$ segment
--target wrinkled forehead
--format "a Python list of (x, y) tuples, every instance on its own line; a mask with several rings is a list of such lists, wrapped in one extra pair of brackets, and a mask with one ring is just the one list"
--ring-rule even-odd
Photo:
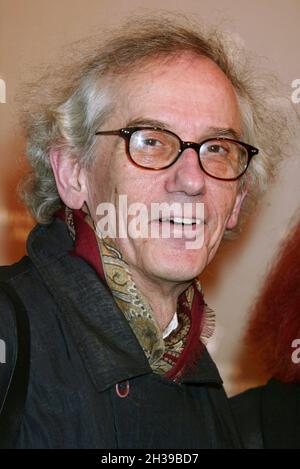
[(238, 133), (240, 129), (240, 111), (235, 90), (231, 82), (221, 69), (210, 59), (189, 53), (184, 53), (170, 57), (160, 57), (149, 59), (140, 65), (139, 69), (133, 70), (123, 81), (118, 93), (117, 116), (123, 118), (123, 125), (127, 125), (134, 121), (149, 119), (164, 121), (172, 126), (174, 131), (177, 126), (183, 125), (203, 127), (207, 126), (226, 127), (234, 128)]

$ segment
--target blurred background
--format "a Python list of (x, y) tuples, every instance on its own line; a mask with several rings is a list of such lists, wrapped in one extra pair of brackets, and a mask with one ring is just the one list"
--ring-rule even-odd
[[(59, 54), (61, 47), (75, 41), (100, 32), (104, 28), (115, 26), (131, 14), (150, 13), (160, 9), (199, 16), (204, 24), (218, 24), (259, 57), (265, 68), (276, 74), (286, 86), (287, 93), (293, 94), (292, 82), (300, 77), (300, 0), (187, 0), (0, 0), (0, 82), (5, 81), (7, 93), (0, 93), (0, 264), (7, 264), (17, 261), (26, 251), (26, 237), (34, 223), (18, 199), (16, 193), (17, 184), (26, 171), (25, 142), (18, 124), (18, 105), (15, 98), (19, 88), (29, 75), (36, 76), (43, 64), (54, 61)], [(269, 190), (245, 226), (242, 234), (238, 240), (225, 242), (213, 262), (207, 269), (202, 278), (207, 303), (217, 313), (216, 332), (208, 347), (219, 368), (229, 394), (234, 394), (251, 386), (264, 382), (266, 378), (245, 353), (243, 337), (249, 312), (262, 284), (268, 268), (274, 257), (280, 241), (288, 234), (294, 214), (299, 213), (300, 145), (298, 150), (281, 165), (276, 182)]]

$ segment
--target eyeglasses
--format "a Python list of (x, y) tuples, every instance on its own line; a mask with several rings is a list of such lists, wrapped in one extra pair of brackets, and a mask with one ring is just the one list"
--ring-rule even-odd
[(176, 134), (168, 130), (154, 127), (129, 127), (117, 130), (105, 131), (97, 131), (94, 135), (117, 135), (124, 138), (126, 142), (126, 151), (132, 162), (139, 167), (151, 170), (160, 170), (168, 168), (176, 162), (180, 156), (186, 149), (191, 148), (197, 152), (201, 169), (208, 175), (215, 179), (233, 181), (241, 177), (246, 171), (253, 156), (258, 154), (259, 150), (251, 145), (229, 138), (224, 137), (210, 138), (205, 140), (200, 143), (182, 141)]

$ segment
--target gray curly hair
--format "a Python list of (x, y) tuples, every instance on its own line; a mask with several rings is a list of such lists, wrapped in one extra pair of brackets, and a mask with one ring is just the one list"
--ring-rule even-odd
[(222, 70), (233, 84), (240, 107), (243, 126), (243, 139), (260, 149), (259, 155), (253, 158), (247, 173), (240, 181), (241, 186), (250, 179), (250, 189), (241, 212), (247, 213), (265, 190), (269, 181), (273, 178), (278, 161), (282, 158), (282, 131), (287, 128), (286, 115), (273, 108), (279, 103), (267, 92), (274, 88), (270, 82), (264, 83), (257, 78), (256, 70), (251, 70), (249, 59), (241, 48), (215, 30), (199, 32), (197, 27), (188, 20), (177, 20), (173, 17), (140, 18), (125, 24), (104, 40), (94, 37), (74, 45), (70, 55), (72, 63), (61, 68), (59, 73), (47, 70), (46, 74), (26, 91), (28, 106), (25, 110), (23, 123), (25, 127), (28, 141), (27, 156), (32, 168), (22, 185), (22, 194), (26, 204), (35, 219), (40, 223), (46, 224), (51, 222), (55, 211), (63, 205), (57, 190), (53, 172), (49, 160), (49, 152), (51, 148), (58, 148), (79, 159), (82, 165), (89, 165), (94, 161), (96, 142), (95, 133), (114, 111), (114, 104), (122, 90), (120, 81), (156, 57), (168, 58), (183, 52), (190, 52), (213, 60)]

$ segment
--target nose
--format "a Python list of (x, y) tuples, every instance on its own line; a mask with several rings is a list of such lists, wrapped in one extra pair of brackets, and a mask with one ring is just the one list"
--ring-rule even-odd
[(183, 151), (176, 163), (171, 167), (172, 171), (168, 180), (166, 188), (170, 192), (183, 192), (187, 195), (192, 196), (203, 194), (205, 191), (206, 174), (201, 169), (197, 152), (194, 149), (190, 148)]

